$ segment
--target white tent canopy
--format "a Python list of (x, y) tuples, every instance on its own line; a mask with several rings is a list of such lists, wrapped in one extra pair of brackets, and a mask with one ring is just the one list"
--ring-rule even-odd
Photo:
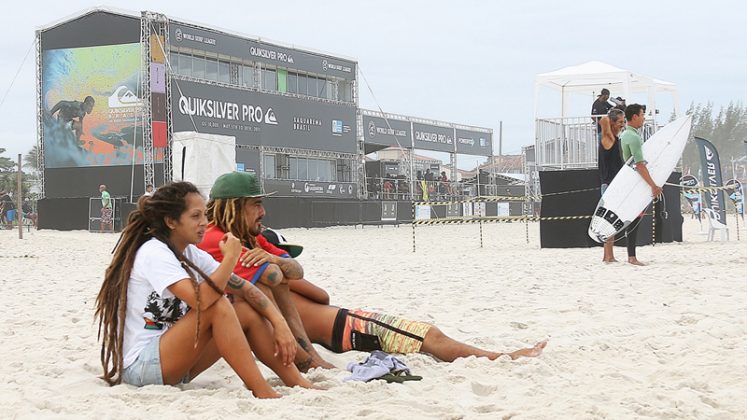
[(679, 116), (679, 99), (677, 87), (674, 83), (663, 81), (639, 74), (604, 63), (596, 61), (591, 61), (583, 64), (567, 67), (551, 72), (538, 74), (535, 79), (534, 115), (536, 120), (539, 101), (540, 88), (546, 87), (560, 92), (561, 100), (561, 108), (560, 117), (565, 119), (567, 113), (569, 96), (575, 94), (586, 96), (596, 96), (603, 88), (607, 88), (614, 92), (619, 92), (622, 97), (630, 98), (632, 93), (645, 93), (647, 97), (647, 109), (650, 114), (656, 111), (656, 97), (658, 93), (671, 93), (675, 114)]

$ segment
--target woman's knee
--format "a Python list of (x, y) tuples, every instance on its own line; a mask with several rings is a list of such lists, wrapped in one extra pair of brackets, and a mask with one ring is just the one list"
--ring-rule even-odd
[(209, 307), (202, 312), (209, 317), (217, 317), (230, 315), (235, 314), (233, 306), (226, 296), (222, 296), (215, 302)]

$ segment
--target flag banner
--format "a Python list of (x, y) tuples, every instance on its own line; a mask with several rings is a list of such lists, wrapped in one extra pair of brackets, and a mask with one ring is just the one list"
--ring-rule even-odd
[[(709, 141), (703, 138), (695, 137), (696, 144), (698, 148), (701, 158), (701, 165), (703, 177), (703, 185), (706, 187), (719, 187), (723, 186), (723, 182), (719, 157), (718, 152), (714, 145)], [(706, 206), (715, 212), (718, 219), (721, 223), (726, 224), (726, 216), (725, 199), (723, 190), (707, 191), (704, 193)]]

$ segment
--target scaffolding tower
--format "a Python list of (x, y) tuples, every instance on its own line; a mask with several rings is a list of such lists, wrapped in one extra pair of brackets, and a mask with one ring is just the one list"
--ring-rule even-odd
[(43, 125), (43, 114), (42, 81), (43, 74), (42, 69), (41, 44), (41, 31), (37, 29), (35, 41), (36, 65), (36, 102), (37, 108), (36, 131), (38, 144), (37, 151), (37, 165), (39, 178), (39, 182), (41, 198), (45, 198), (45, 175)]
[(166, 145), (163, 149), (163, 183), (172, 181), (172, 148), (173, 128), (171, 114), (171, 77), (170, 66), (168, 62), (170, 49), (168, 19), (164, 14), (147, 11), (142, 11), (141, 16), (141, 76), (141, 80), (143, 142), (144, 185), (155, 185), (155, 152), (153, 138), (153, 117), (151, 96), (152, 92), (152, 84), (151, 63), (153, 63), (153, 53), (156, 48), (162, 50), (164, 58), (165, 74), (166, 138)]

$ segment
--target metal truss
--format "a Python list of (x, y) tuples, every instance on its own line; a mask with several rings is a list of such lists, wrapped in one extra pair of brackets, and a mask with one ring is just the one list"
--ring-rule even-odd
[(37, 114), (36, 124), (37, 138), (37, 167), (39, 171), (39, 182), (41, 193), (41, 198), (45, 198), (45, 163), (44, 152), (43, 121), (45, 110), (43, 106), (42, 93), (42, 80), (43, 74), (42, 70), (41, 45), (41, 31), (37, 31), (35, 42), (36, 64), (36, 92)]
[(354, 159), (353, 165), (355, 169), (357, 185), (358, 185), (358, 198), (363, 199), (368, 197), (367, 186), (365, 174), (365, 155), (364, 132), (362, 117), (360, 113), (356, 112), (356, 133), (357, 155)]
[(141, 89), (140, 87), (142, 106), (143, 150), (144, 180), (145, 185), (156, 185), (154, 173), (154, 151), (152, 133), (152, 120), (150, 78), (151, 42), (151, 30), (153, 21), (156, 14), (144, 10), (141, 14), (141, 37), (140, 41), (141, 45)]

